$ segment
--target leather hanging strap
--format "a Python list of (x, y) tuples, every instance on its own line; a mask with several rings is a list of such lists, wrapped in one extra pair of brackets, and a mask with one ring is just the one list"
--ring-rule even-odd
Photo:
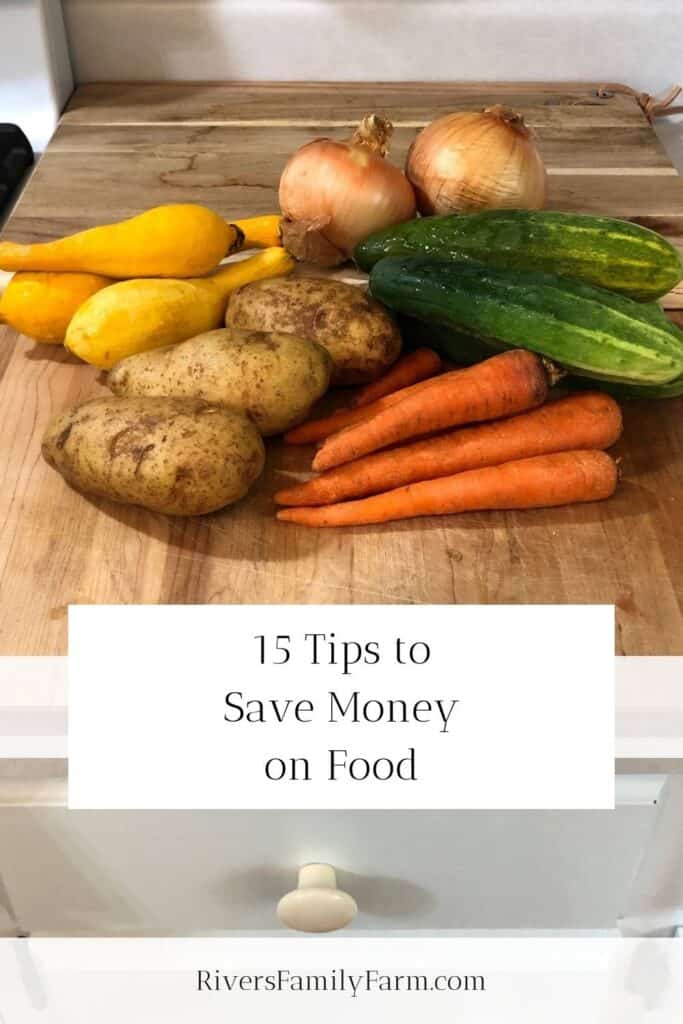
[(671, 106), (682, 91), (682, 86), (674, 86), (662, 97), (658, 99), (645, 92), (639, 92), (628, 86), (618, 83), (606, 83), (598, 88), (597, 93), (598, 97), (607, 98), (615, 94), (634, 96), (650, 123), (657, 117), (675, 114), (683, 114), (683, 105)]

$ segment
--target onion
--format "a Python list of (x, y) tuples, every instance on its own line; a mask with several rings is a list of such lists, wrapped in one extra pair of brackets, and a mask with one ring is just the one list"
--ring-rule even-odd
[(375, 114), (364, 117), (352, 138), (345, 141), (318, 139), (305, 145), (290, 157), (282, 173), (279, 189), (279, 202), (284, 219), (282, 227), (283, 243), (294, 257), (330, 266), (343, 262), (351, 256), (355, 245), (372, 233), (415, 216), (415, 197), (412, 187), (401, 170), (385, 159), (393, 125)]
[(546, 198), (546, 171), (532, 132), (524, 123), (523, 118), (508, 108), (498, 104), (479, 113), (467, 112), (446, 115), (429, 124), (412, 144), (407, 157), (406, 173), (415, 188), (419, 209), (422, 214), (442, 214), (486, 208), (542, 208)]

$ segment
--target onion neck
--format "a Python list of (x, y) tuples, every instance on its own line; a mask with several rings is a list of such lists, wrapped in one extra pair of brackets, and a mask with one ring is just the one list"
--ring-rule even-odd
[(388, 154), (390, 141), (393, 131), (393, 124), (388, 120), (376, 114), (370, 114), (363, 118), (349, 141), (351, 145), (364, 147), (384, 158)]
[(510, 128), (526, 138), (533, 137), (533, 131), (525, 124), (523, 116), (517, 113), (509, 107), (501, 104), (496, 104), (490, 107), (484, 109), (484, 114), (495, 118)]

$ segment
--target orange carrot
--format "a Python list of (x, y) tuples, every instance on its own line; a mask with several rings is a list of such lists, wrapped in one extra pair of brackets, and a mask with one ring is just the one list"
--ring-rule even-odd
[(325, 417), (309, 420), (285, 433), (282, 438), (287, 444), (298, 445), (316, 444), (341, 429), (369, 418), (374, 414), (371, 406), (364, 408), (342, 408)]
[(276, 513), (279, 520), (314, 527), (326, 527), (370, 524), (428, 515), (439, 515), (470, 511), (497, 509), (519, 509), (557, 506), (605, 499), (614, 494), (619, 473), (615, 462), (606, 452), (593, 450), (564, 452), (539, 456), (420, 482), (362, 499), (314, 508), (304, 507), (281, 509)]
[(312, 506), (329, 504), (390, 490), (408, 484), (533, 456), (577, 449), (609, 448), (620, 436), (622, 428), (621, 412), (615, 400), (606, 394), (586, 392), (551, 402), (535, 410), (502, 420), (463, 428), (386, 451), (378, 452), (334, 468), (311, 480), (281, 490), (275, 494), (274, 501), (281, 505)]
[(288, 431), (284, 436), (285, 442), (291, 444), (307, 444), (318, 443), (347, 426), (369, 419), (376, 413), (397, 403), (412, 394), (434, 385), (439, 378), (430, 378), (386, 395), (365, 406), (358, 408), (343, 408), (325, 417), (308, 421)]
[(398, 390), (432, 377), (439, 373), (442, 367), (441, 359), (436, 352), (428, 348), (418, 348), (401, 358), (383, 375), (358, 391), (352, 402), (352, 407), (357, 408), (366, 406), (378, 399)]
[(378, 450), (407, 440), (455, 426), (510, 416), (542, 404), (548, 393), (548, 372), (542, 359), (534, 353), (520, 349), (514, 349), (496, 355), (472, 367), (447, 373), (422, 384), (423, 391), (415, 391), (396, 404), (381, 410), (370, 418), (343, 429), (326, 440), (313, 460), (313, 469), (320, 472)]

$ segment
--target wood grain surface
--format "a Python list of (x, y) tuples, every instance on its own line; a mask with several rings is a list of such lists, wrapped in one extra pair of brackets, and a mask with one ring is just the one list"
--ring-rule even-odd
[[(173, 520), (137, 509), (85, 498), (70, 489), (40, 458), (40, 439), (53, 412), (102, 390), (95, 371), (56, 347), (39, 345), (0, 327), (0, 430), (3, 442), (0, 495), (0, 654), (66, 654), (67, 604), (120, 602), (323, 603), (510, 603), (605, 602), (617, 605), (616, 649), (619, 654), (683, 654), (683, 400), (626, 404), (626, 431), (616, 453), (622, 458), (623, 481), (615, 498), (599, 505), (529, 512), (464, 515), (340, 531), (311, 531), (275, 522), (271, 497), (277, 485), (306, 473), (311, 453), (270, 442), (265, 475), (248, 498), (232, 510), (195, 520)], [(133, 213), (156, 203), (191, 200), (206, 203), (229, 218), (275, 210), (277, 180), (284, 159), (298, 144), (321, 133), (344, 135), (343, 127), (380, 105), (397, 123), (395, 157), (400, 160), (418, 125), (447, 110), (480, 107), (500, 99), (522, 108), (536, 128), (550, 171), (550, 206), (627, 216), (683, 241), (683, 186), (634, 100), (623, 96), (599, 100), (594, 85), (537, 85), (481, 86), (97, 85), (78, 90), (3, 234), (22, 240), (44, 239)]]
[(600, 83), (404, 83), (239, 83), (95, 83), (79, 87), (62, 119), (64, 124), (96, 125), (101, 124), (254, 124), (307, 125), (318, 127), (353, 125), (370, 110), (389, 116), (395, 124), (418, 127), (453, 109), (479, 109), (502, 101), (518, 110), (534, 128), (561, 125), (612, 127), (643, 126), (642, 111), (631, 97), (619, 94), (601, 98), (597, 94)]

